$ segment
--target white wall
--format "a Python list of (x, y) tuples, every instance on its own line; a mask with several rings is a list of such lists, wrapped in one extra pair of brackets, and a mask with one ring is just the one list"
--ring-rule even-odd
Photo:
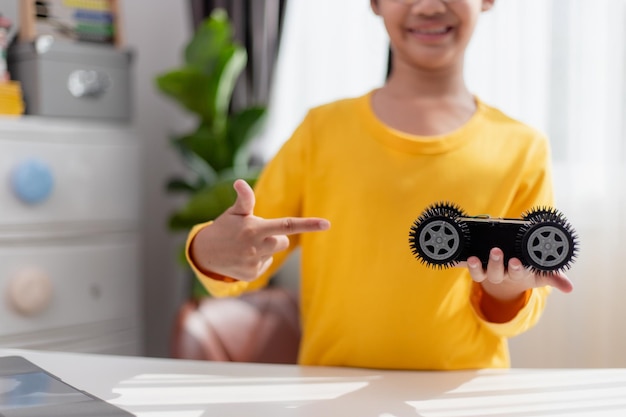
[(169, 135), (173, 130), (185, 131), (193, 121), (180, 111), (176, 104), (163, 97), (154, 86), (154, 79), (156, 75), (179, 65), (182, 61), (182, 49), (191, 34), (191, 20), (187, 0), (156, 1), (152, 0), (120, 0), (122, 24), (126, 46), (135, 52), (134, 62), (132, 67), (134, 76), (134, 124), (142, 142), (143, 206), (142, 242), (143, 246), (142, 260), (144, 287), (144, 313), (146, 354), (150, 356), (167, 356), (170, 332), (175, 311), (184, 298), (184, 281), (176, 261), (177, 245), (181, 238), (175, 238), (167, 229), (167, 218), (175, 203), (174, 197), (165, 194), (164, 187), (167, 179), (182, 168), (178, 156), (169, 145)]

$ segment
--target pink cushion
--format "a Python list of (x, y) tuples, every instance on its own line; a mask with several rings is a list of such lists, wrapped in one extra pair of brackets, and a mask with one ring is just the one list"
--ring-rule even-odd
[(297, 297), (287, 289), (272, 287), (249, 293), (235, 298), (208, 298), (198, 301), (188, 301), (179, 311), (173, 334), (172, 347), (172, 356), (176, 358), (225, 361), (272, 363), (296, 363), (301, 334), (300, 329)]

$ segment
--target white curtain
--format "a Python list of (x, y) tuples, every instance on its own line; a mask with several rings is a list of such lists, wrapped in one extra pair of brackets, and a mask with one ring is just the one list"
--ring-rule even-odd
[[(568, 274), (576, 284), (574, 292), (567, 295), (554, 292), (544, 316), (536, 328), (511, 341), (513, 365), (517, 367), (626, 367), (626, 275), (622, 262), (626, 261), (626, 0), (498, 0), (493, 10), (483, 15), (467, 54), (466, 79), (471, 89), (485, 101), (547, 133), (552, 143), (557, 206), (577, 230), (580, 240), (580, 255)], [(319, 103), (364, 92), (383, 83), (387, 56), (387, 41), (381, 22), (371, 12), (367, 0), (293, 0), (288, 5), (284, 32), (266, 129), (257, 146), (265, 158), (270, 158), (299, 122), (308, 108)]]
[(278, 58), (265, 128), (259, 139), (255, 141), (254, 152), (266, 160), (271, 157), (291, 134), (311, 107), (341, 98), (361, 95), (384, 82), (387, 66), (387, 55), (388, 43), (382, 22), (371, 12), (369, 0), (292, 0), (287, 2)]

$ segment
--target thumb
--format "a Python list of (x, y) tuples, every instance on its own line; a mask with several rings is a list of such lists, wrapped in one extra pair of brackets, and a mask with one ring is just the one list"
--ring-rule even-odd
[(232, 214), (244, 216), (253, 214), (255, 203), (255, 196), (253, 191), (249, 184), (245, 180), (239, 179), (234, 182), (233, 187), (237, 193), (237, 198), (231, 209)]
[(573, 285), (571, 281), (565, 274), (561, 273), (556, 273), (545, 276), (544, 277), (546, 284), (558, 289), (559, 290), (564, 293), (570, 293), (573, 289)]

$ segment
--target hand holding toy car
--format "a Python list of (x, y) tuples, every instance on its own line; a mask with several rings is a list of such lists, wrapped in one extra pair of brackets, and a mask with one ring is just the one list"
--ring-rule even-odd
[(537, 208), (523, 214), (521, 219), (492, 218), (488, 216), (469, 216), (456, 205), (445, 201), (430, 206), (421, 214), (411, 227), (409, 238), (410, 248), (418, 260), (430, 267), (446, 268), (453, 266), (467, 266), (474, 281), (481, 282), (487, 291), (495, 285), (499, 286), (497, 291), (499, 300), (518, 295), (526, 289), (549, 285), (565, 292), (572, 291), (572, 284), (564, 273), (571, 265), (578, 252), (578, 241), (575, 231), (562, 214), (553, 208)]

